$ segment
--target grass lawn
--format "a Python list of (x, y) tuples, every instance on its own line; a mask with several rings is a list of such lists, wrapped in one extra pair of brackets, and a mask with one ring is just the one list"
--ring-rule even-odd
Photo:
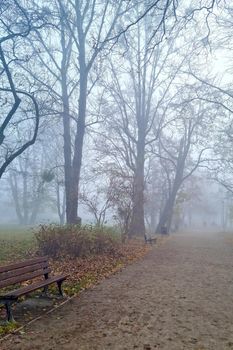
[(31, 228), (25, 228), (17, 226), (0, 226), (0, 264), (4, 264), (6, 262), (11, 262), (17, 260), (22, 260), (30, 256), (36, 249), (36, 242)]

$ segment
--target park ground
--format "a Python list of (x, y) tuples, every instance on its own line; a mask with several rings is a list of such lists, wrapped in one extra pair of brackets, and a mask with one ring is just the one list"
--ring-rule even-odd
[(1, 350), (11, 349), (18, 350), (40, 349), (47, 350), (63, 349), (76, 350), (134, 349), (185, 350), (193, 349), (198, 350), (224, 350), (233, 349), (233, 235), (220, 233), (204, 234), (185, 234), (170, 236), (164, 243), (154, 247), (144, 258), (132, 264), (113, 276), (105, 279), (97, 285), (74, 298), (62, 307), (28, 326), (20, 334), (11, 336), (0, 343)]

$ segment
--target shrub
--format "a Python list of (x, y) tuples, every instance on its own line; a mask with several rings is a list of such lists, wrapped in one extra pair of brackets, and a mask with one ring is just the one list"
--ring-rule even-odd
[(120, 235), (115, 232), (113, 228), (106, 227), (69, 225), (62, 226), (56, 225), (48, 225), (50, 226), (41, 225), (35, 234), (38, 246), (38, 254), (47, 255), (53, 258), (68, 256), (73, 257), (85, 257), (91, 255), (107, 254), (117, 256), (115, 255), (120, 255)]

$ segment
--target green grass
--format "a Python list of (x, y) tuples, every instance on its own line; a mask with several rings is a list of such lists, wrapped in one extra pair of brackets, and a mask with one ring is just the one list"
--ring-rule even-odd
[(36, 241), (34, 237), (34, 234), (30, 228), (23, 228), (19, 226), (0, 226), (0, 264), (5, 262), (9, 262), (26, 258), (33, 252), (35, 251), (36, 247)]
[(2, 325), (0, 325), (0, 335), (1, 337), (16, 330), (19, 326), (20, 325), (16, 322), (7, 322), (6, 324)]
[[(19, 227), (20, 226), (0, 226), (0, 265), (4, 265), (4, 264), (19, 260), (23, 260), (27, 258), (36, 248), (36, 243), (32, 229)], [(11, 332), (16, 329), (19, 325), (14, 322), (12, 323), (0, 324), (0, 337)], [(4, 306), (0, 305), (0, 309)]]

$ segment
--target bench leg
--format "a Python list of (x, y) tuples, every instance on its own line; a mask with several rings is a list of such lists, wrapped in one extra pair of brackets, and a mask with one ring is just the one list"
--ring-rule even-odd
[(146, 241), (146, 245), (148, 243), (152, 245), (152, 241), (149, 237)]
[(45, 286), (43, 290), (42, 295), (43, 296), (47, 297), (48, 295), (48, 286)]
[[(44, 287), (42, 294), (42, 296), (48, 297), (48, 285)], [(46, 281), (49, 277), (48, 273), (45, 273), (44, 275)]]
[(60, 296), (64, 297), (63, 296), (62, 283), (64, 281), (58, 281), (57, 284)]
[(8, 301), (9, 302), (5, 302), (5, 306), (7, 315), (7, 321), (10, 322), (14, 322), (13, 313), (12, 314), (12, 309), (11, 305), (12, 307), (12, 302)]

